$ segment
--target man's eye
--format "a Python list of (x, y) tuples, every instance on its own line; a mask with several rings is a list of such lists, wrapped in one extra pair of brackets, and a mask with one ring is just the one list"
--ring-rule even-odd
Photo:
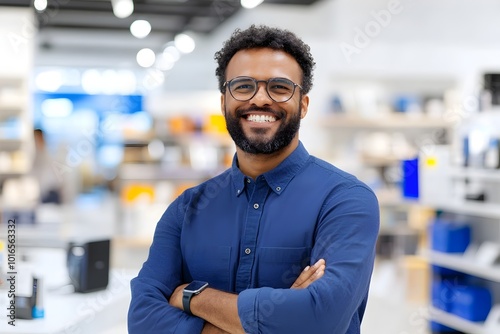
[(290, 87), (288, 86), (278, 84), (274, 84), (276, 85), (271, 86), (271, 89), (276, 90), (290, 90)]
[(254, 89), (254, 85), (250, 83), (240, 83), (242, 84), (237, 84), (233, 86), (233, 89), (236, 90), (252, 90)]

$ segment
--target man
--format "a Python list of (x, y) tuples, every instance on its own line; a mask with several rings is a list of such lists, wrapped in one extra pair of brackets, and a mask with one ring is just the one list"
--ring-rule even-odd
[(131, 283), (132, 297), (129, 313), (129, 333), (302, 333), (358, 334), (365, 307), (374, 259), (374, 251), (379, 225), (378, 201), (370, 189), (354, 177), (319, 159), (309, 155), (298, 137), (300, 121), (307, 114), (314, 62), (309, 47), (290, 31), (262, 26), (252, 26), (245, 30), (236, 30), (215, 57), (218, 64), (216, 71), (221, 93), (221, 107), (226, 120), (228, 130), (237, 147), (232, 167), (221, 174), (185, 192), (170, 205), (158, 223), (148, 258), (138, 275)]

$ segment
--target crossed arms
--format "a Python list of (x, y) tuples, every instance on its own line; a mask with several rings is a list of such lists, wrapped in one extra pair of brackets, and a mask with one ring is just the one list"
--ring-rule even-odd
[[(212, 288), (208, 288), (191, 300), (191, 312), (196, 316), (206, 321), (201, 334), (214, 334), (231, 333), (236, 334), (245, 333), (238, 314), (237, 299), (239, 297), (235, 294), (223, 292)], [(320, 258), (314, 265), (306, 267), (301, 273), (291, 287), (291, 289), (302, 289), (306, 288), (312, 283), (324, 275), (325, 265), (325, 261)], [(183, 284), (176, 288), (169, 301), (170, 305), (182, 310), (182, 291), (187, 284)]]
[(321, 211), (315, 231), (314, 246), (310, 255), (311, 261), (325, 259), (324, 275), (319, 279), (314, 279), (305, 286), (299, 283), (299, 288), (283, 288), (261, 287), (244, 289), (236, 295), (208, 288), (192, 299), (191, 310), (195, 316), (191, 316), (181, 310), (181, 291), (186, 283), (181, 270), (184, 266), (180, 238), (183, 207), (178, 201), (165, 212), (158, 225), (148, 258), (138, 276), (131, 281), (132, 298), (128, 320), (130, 334), (141, 333), (230, 333), (265, 333), (359, 333), (359, 324), (363, 315), (374, 257), (374, 247), (378, 231), (378, 204), (372, 193), (361, 187), (350, 189), (350, 196), (338, 193), (335, 206), (329, 206)]

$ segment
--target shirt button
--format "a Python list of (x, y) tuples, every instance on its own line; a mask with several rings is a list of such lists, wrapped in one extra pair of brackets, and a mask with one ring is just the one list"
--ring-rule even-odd
[(250, 248), (246, 248), (245, 250), (245, 254), (247, 254), (247, 255), (251, 253), (251, 249)]
[(249, 183), (252, 181), (249, 179), (246, 180), (248, 184)]
[(276, 191), (279, 191), (277, 192), (281, 191), (281, 187), (277, 186), (279, 187), (276, 187)]
[(256, 203), (253, 205), (254, 209), (258, 209), (259, 208), (259, 204), (257, 203)]
[(240, 192), (239, 188), (237, 191), (238, 195)]

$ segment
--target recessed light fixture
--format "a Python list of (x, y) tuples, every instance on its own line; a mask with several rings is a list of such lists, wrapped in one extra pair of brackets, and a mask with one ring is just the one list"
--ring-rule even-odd
[(251, 9), (256, 7), (261, 4), (264, 0), (241, 0), (240, 2), (242, 7), (246, 8), (247, 9)]
[(37, 11), (42, 12), (47, 8), (47, 0), (34, 0), (34, 7)]
[(150, 34), (151, 30), (151, 25), (148, 21), (144, 20), (136, 20), (131, 24), (130, 29), (131, 32), (133, 36), (140, 39), (144, 38)]
[(180, 54), (179, 50), (173, 45), (168, 45), (163, 51), (163, 56), (167, 59), (172, 62), (175, 62), (179, 60), (181, 55)]
[(133, 13), (134, 9), (134, 5), (132, 0), (111, 0), (114, 15), (119, 18), (125, 18), (129, 16)]
[(176, 35), (174, 40), (175, 44), (175, 47), (182, 53), (187, 54), (192, 52), (195, 48), (195, 42), (193, 38), (187, 34), (183, 33)]
[(138, 64), (142, 67), (147, 68), (152, 66), (155, 62), (156, 56), (153, 50), (152, 50), (148, 48), (142, 48), (137, 54), (136, 59)]

